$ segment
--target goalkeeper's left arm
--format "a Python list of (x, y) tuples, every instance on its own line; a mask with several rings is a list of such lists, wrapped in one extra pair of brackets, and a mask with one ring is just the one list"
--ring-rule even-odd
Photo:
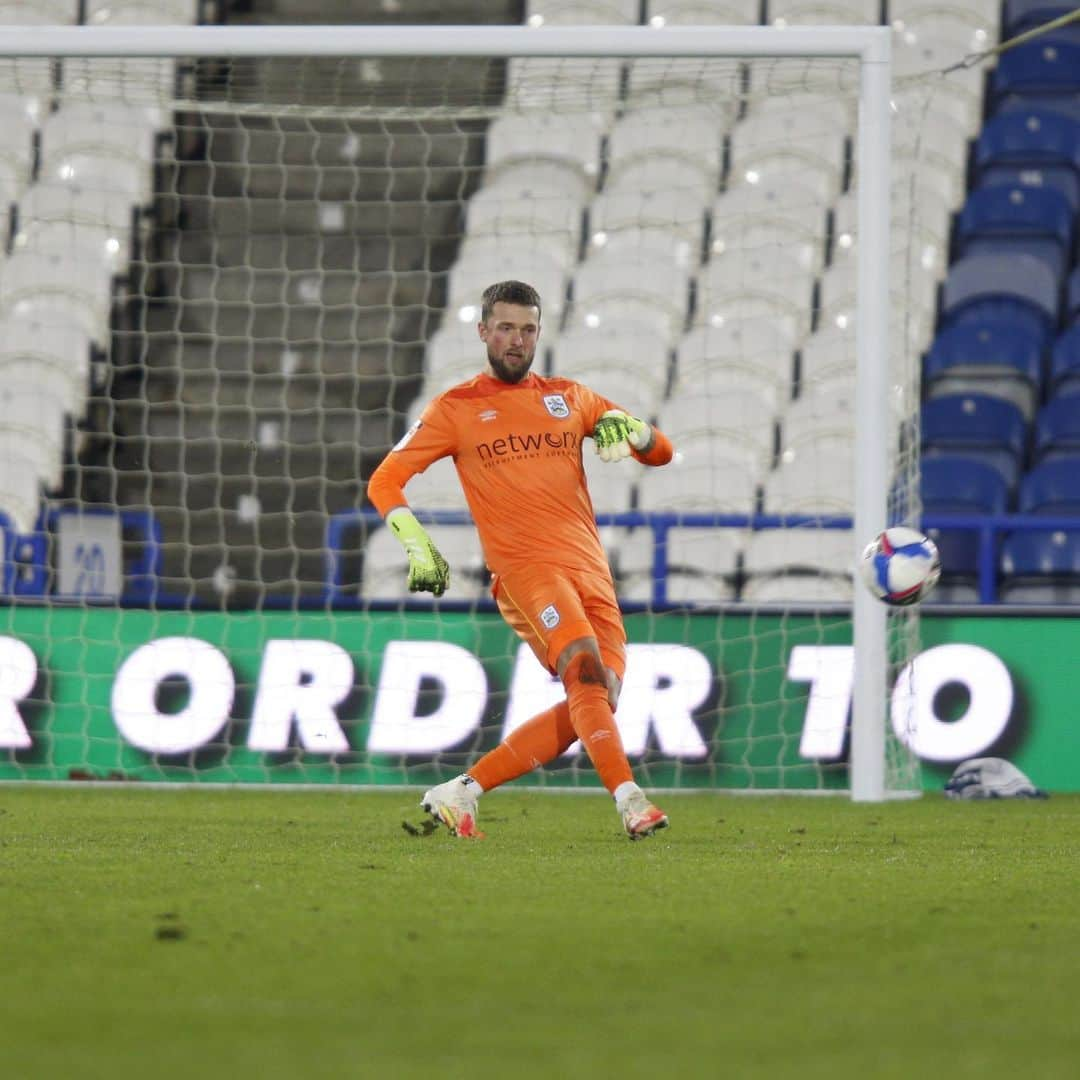
[(592, 433), (597, 453), (604, 462), (615, 462), (631, 456), (646, 465), (662, 465), (669, 462), (673, 454), (673, 448), (669, 439), (656, 428), (645, 421), (617, 409), (608, 409), (598, 420)]

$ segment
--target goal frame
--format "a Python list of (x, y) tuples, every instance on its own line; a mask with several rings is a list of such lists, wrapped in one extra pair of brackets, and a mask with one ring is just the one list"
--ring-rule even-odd
[[(855, 152), (858, 177), (857, 224), (855, 491), (854, 536), (865, 541), (886, 527), (888, 491), (888, 450), (880, 434), (888, 429), (891, 29), (877, 26), (767, 27), (683, 26), (662, 28), (589, 26), (572, 27), (412, 26), (123, 27), (24, 27), (0, 26), (0, 57), (344, 57), (361, 55), (373, 58), (431, 56), (476, 57), (648, 57), (827, 58), (859, 61), (858, 114)], [(853, 603), (854, 676), (849, 767), (850, 795), (853, 801), (876, 802), (886, 799), (887, 618), (885, 609), (867, 590), (856, 588)]]

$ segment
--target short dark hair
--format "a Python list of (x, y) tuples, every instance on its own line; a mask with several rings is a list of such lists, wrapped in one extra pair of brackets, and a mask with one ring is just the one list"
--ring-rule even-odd
[(515, 280), (507, 280), (492, 284), (484, 290), (482, 297), (481, 322), (487, 322), (496, 303), (501, 302), (536, 308), (539, 316), (541, 312), (541, 302), (539, 294), (535, 288), (523, 282)]

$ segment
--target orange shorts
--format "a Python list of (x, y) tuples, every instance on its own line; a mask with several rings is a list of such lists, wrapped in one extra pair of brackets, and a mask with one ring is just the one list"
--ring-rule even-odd
[(530, 646), (541, 663), (555, 675), (558, 657), (568, 643), (584, 637), (596, 637), (603, 662), (622, 680), (625, 672), (626, 633), (611, 580), (593, 572), (575, 571), (540, 565), (527, 567), (496, 576), (492, 585), (492, 593), (504, 619), (520, 638)]

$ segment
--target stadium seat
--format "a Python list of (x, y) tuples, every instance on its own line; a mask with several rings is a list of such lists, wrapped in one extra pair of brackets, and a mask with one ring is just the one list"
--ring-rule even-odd
[(590, 439), (582, 448), (583, 466), (593, 507), (597, 513), (625, 513), (632, 509), (640, 470), (635, 468), (619, 468), (620, 463), (606, 463), (596, 454), (595, 446)]
[(1053, 108), (1053, 99), (1080, 96), (1080, 41), (1073, 37), (1050, 33), (1029, 42), (1015, 45), (1001, 54), (989, 84), (989, 107), (992, 112), (1013, 107), (1028, 108), (1043, 102)]
[(0, 128), (0, 213), (5, 224), (11, 204), (18, 200), (30, 182), (34, 153), (33, 140), (37, 131), (42, 105), (38, 99), (0, 93), (0, 110), (6, 121)]
[(1061, 174), (1074, 179), (1080, 170), (1080, 121), (1045, 108), (1031, 107), (997, 114), (987, 121), (976, 141), (973, 157), (976, 183), (980, 186), (986, 183), (999, 171), (1020, 168), (1041, 170), (1046, 184), (1051, 185), (1054, 177)]
[(1036, 464), (1021, 480), (1018, 499), (1018, 508), (1021, 513), (1061, 514), (1065, 515), (1080, 514), (1080, 454), (1064, 455)]
[(706, 208), (680, 192), (665, 190), (630, 190), (612, 189), (601, 193), (589, 207), (589, 251), (625, 252), (641, 254), (655, 252), (664, 260), (672, 260), (688, 268), (696, 268), (701, 259)]
[(546, 252), (525, 246), (514, 252), (512, 260), (508, 260), (507, 244), (501, 239), (489, 235), (463, 242), (457, 261), (451, 269), (447, 286), (447, 317), (465, 322), (479, 322), (481, 298), (484, 290), (492, 283), (505, 279), (512, 268), (513, 276), (534, 286), (540, 294), (545, 322), (554, 327), (560, 325), (566, 301), (566, 288), (569, 266)]
[(852, 569), (854, 562), (854, 540), (852, 531), (846, 529), (791, 528), (787, 529), (765, 529), (752, 532), (747, 540), (742, 567), (746, 576), (741, 595), (743, 600), (762, 602), (807, 602), (851, 599)]
[[(845, 161), (845, 137), (851, 125), (849, 110), (846, 105), (811, 95), (794, 99), (789, 96), (777, 99), (778, 105), (758, 104), (731, 131), (730, 181), (733, 187), (745, 183), (762, 183), (775, 188), (797, 176), (799, 186), (812, 192), (816, 201), (823, 209), (832, 203), (840, 193)], [(813, 126), (808, 126), (808, 117), (813, 117)]]
[(1006, 536), (1002, 545), (1000, 564), (1002, 576), (998, 599), (1008, 603), (1059, 603), (1076, 604), (1080, 599), (1080, 531), (1052, 530), (1019, 531)]
[(814, 193), (789, 182), (778, 188), (771, 184), (740, 184), (723, 193), (713, 204), (710, 253), (715, 256), (762, 247), (782, 248), (790, 259), (801, 267), (820, 272), (824, 261), (827, 215)]
[(1043, 259), (1059, 279), (1071, 259), (1074, 231), (1072, 211), (1065, 196), (1052, 188), (1010, 187), (996, 185), (977, 189), (969, 195), (956, 220), (956, 254), (960, 256), (990, 251), (1007, 258), (1013, 254), (1031, 254)]
[(78, 183), (39, 182), (30, 186), (20, 202), (19, 224), (14, 240), (14, 248), (63, 254), (75, 251), (85, 252), (113, 275), (126, 273), (131, 262), (135, 215), (129, 198), (126, 194), (87, 188)]
[(9, 382), (35, 383), (61, 404), (62, 411), (78, 420), (83, 416), (90, 379), (90, 339), (78, 327), (66, 327), (50, 321), (37, 321), (8, 317), (0, 325), (0, 383)]
[[(671, 346), (669, 337), (645, 326), (637, 327), (631, 322), (609, 328), (576, 327), (562, 334), (553, 344), (552, 374), (584, 382), (601, 393), (600, 388), (591, 384), (588, 379), (597, 371), (609, 371), (610, 392), (602, 391), (616, 400), (621, 384), (640, 385), (651, 405), (642, 415), (652, 416), (666, 392), (669, 379)], [(619, 401), (629, 408), (632, 403)]]
[(766, 476), (764, 483), (764, 512), (770, 514), (851, 514), (854, 510), (854, 483), (855, 453), (851, 438), (815, 437), (802, 442), (791, 442), (785, 446), (776, 469)]
[(639, 20), (639, 0), (527, 0), (525, 18), (526, 24), (533, 27), (548, 25), (636, 25)]
[(1022, 326), (991, 317), (957, 324), (943, 329), (935, 338), (924, 360), (923, 381), (928, 397), (962, 393), (989, 394), (1012, 401), (1020, 407), (1026, 419), (1030, 419), (1041, 396), (1042, 371), (1044, 347), (1043, 338)]
[[(667, 531), (666, 548), (667, 572), (665, 582), (666, 598), (669, 603), (695, 606), (727, 602), (735, 599), (735, 579), (745, 531), (736, 529), (675, 527)], [(653, 597), (653, 568), (654, 536), (651, 530), (639, 528), (632, 530), (623, 530), (614, 550), (618, 595), (624, 601), (648, 603)]]
[[(407, 586), (407, 561), (399, 541), (388, 528), (378, 528), (370, 535), (364, 547), (360, 594), (367, 601), (412, 601), (436, 603), (436, 598), (427, 593), (409, 593)], [(450, 586), (444, 597), (447, 602), (490, 599), (490, 576), (485, 567), (477, 533), (473, 525), (461, 526), (432, 525), (429, 530), (435, 543), (450, 565)]]
[(1073, 216), (1080, 210), (1080, 174), (1070, 170), (1049, 170), (1034, 166), (1018, 165), (1014, 166), (997, 166), (987, 172), (982, 178), (982, 187), (1004, 186), (1056, 191), (1065, 199)]
[(999, 469), (1011, 488), (1015, 486), (1024, 457), (1027, 441), (1027, 424), (1019, 407), (1009, 401), (981, 394), (952, 394), (927, 400), (922, 406), (920, 425), (924, 457), (945, 453), (959, 453), (972, 459), (984, 461)]
[(774, 26), (833, 25), (874, 25), (879, 22), (880, 6), (875, 0), (768, 0), (766, 22)]
[(88, 25), (185, 25), (197, 23), (199, 18), (199, 0), (86, 0), (84, 21)]
[(486, 184), (498, 180), (502, 174), (521, 170), (531, 182), (565, 192), (568, 198), (584, 201), (595, 187), (600, 171), (601, 140), (611, 123), (610, 115), (601, 111), (570, 114), (560, 112), (530, 114), (529, 124), (523, 124), (520, 115), (504, 115), (496, 118), (488, 129), (486, 141)]
[[(623, 74), (623, 62), (617, 58), (556, 58), (512, 57), (507, 62), (506, 85), (504, 103), (516, 123), (527, 131), (535, 118), (547, 109), (561, 118), (565, 113), (565, 102), (572, 99), (589, 112), (607, 118), (613, 115), (620, 102)], [(522, 124), (522, 112), (529, 116), (529, 124)]]
[(650, 25), (656, 27), (668, 25), (756, 25), (759, 21), (760, 5), (752, 0), (677, 0), (649, 0), (646, 21)]
[(749, 515), (754, 512), (763, 468), (756, 447), (750, 444), (739, 450), (731, 444), (719, 445), (710, 437), (676, 448), (676, 459), (664, 468), (638, 470), (638, 508), (643, 511), (725, 513)]
[(1080, 390), (1080, 323), (1077, 323), (1062, 333), (1054, 342), (1050, 357), (1049, 393), (1053, 395)]
[(771, 319), (731, 319), (720, 326), (697, 325), (678, 342), (673, 392), (685, 394), (703, 386), (708, 393), (712, 384), (718, 387), (749, 389), (770, 401), (775, 410), (791, 397), (795, 336), (786, 332), (783, 325)]
[(66, 105), (43, 120), (41, 131), (41, 178), (66, 182), (80, 182), (86, 187), (127, 194), (138, 204), (146, 203), (151, 195), (156, 133), (163, 121), (157, 110), (133, 105), (80, 103)]
[(1004, 0), (1002, 23), (1003, 40), (1010, 39), (1060, 17), (1075, 11), (1075, 3), (1070, 0)]
[(477, 325), (480, 321), (478, 317), (462, 321), (455, 318), (447, 318), (428, 342), (425, 352), (425, 371), (429, 376), (439, 372), (464, 370), (470, 365), (478, 372), (484, 369), (485, 363), (484, 345), (479, 336)]
[(943, 36), (954, 39), (960, 31), (971, 35), (972, 47), (969, 51), (986, 48), (997, 43), (1001, 13), (1001, 0), (968, 0), (947, 6), (928, 0), (889, 0), (888, 10), (890, 23), (897, 34), (912, 33), (932, 38), (935, 31), (944, 32)]
[(1054, 332), (1059, 322), (1061, 306), (1059, 280), (1045, 262), (1033, 255), (1018, 254), (1005, 261), (993, 254), (972, 254), (958, 259), (950, 267), (943, 287), (941, 317), (943, 325), (953, 325), (990, 318), (1007, 320), (1046, 336)]
[(1038, 462), (1065, 455), (1080, 456), (1080, 391), (1069, 394), (1060, 394), (1047, 401), (1038, 412), (1033, 427), (1033, 461)]
[(752, 446), (759, 461), (767, 465), (771, 462), (775, 444), (776, 413), (768, 400), (748, 391), (734, 391), (718, 396), (708, 394), (706, 384), (674, 396), (662, 404), (658, 420), (659, 426), (672, 440), (676, 447), (683, 448), (693, 440), (702, 441), (711, 440), (718, 449), (725, 443), (732, 443), (739, 447)]
[(613, 330), (628, 324), (647, 325), (669, 341), (674, 341), (683, 330), (689, 298), (690, 272), (673, 259), (665, 262), (653, 254), (599, 251), (593, 254), (579, 266), (574, 277), (574, 304), (571, 317), (573, 325)]
[[(958, 57), (963, 57), (972, 51), (972, 43), (979, 33), (979, 27), (959, 25), (949, 33), (943, 33), (940, 21), (935, 17), (924, 30), (921, 25), (907, 27), (893, 35), (893, 71), (894, 87), (901, 89), (905, 84), (922, 89), (924, 108), (928, 111), (932, 108), (946, 113), (955, 119), (969, 136), (978, 131), (983, 116), (983, 73), (975, 68), (954, 68)], [(941, 72), (950, 68), (947, 78), (941, 78)], [(944, 14), (942, 8), (933, 14)]]
[(923, 508), (926, 513), (949, 513), (1002, 514), (1009, 508), (1010, 494), (1006, 480), (997, 469), (983, 461), (975, 460), (959, 454), (941, 455), (923, 458), (920, 463), (920, 489)]
[(410, 506), (417, 510), (466, 510), (468, 506), (452, 460), (447, 457), (435, 461), (423, 472), (412, 477), (407, 484), (405, 493)]
[(1066, 285), (1066, 319), (1072, 323), (1080, 319), (1080, 265), (1069, 274)]
[(769, 318), (777, 321), (785, 335), (799, 340), (810, 331), (815, 277), (813, 269), (791, 262), (782, 248), (768, 247), (749, 251), (734, 250), (712, 257), (699, 274), (694, 324), (721, 327), (733, 320)]
[(15, 317), (42, 321), (66, 328), (77, 328), (103, 348), (108, 342), (111, 295), (111, 281), (107, 271), (85, 259), (79, 260), (77, 252), (64, 254), (21, 250), (0, 264), (0, 320)]
[(32, 530), (39, 516), (41, 501), (41, 483), (29, 448), (25, 448), (22, 439), (16, 438), (0, 440), (0, 514), (6, 515), (16, 533), (25, 534)]
[(553, 189), (546, 184), (543, 171), (514, 170), (481, 187), (467, 203), (465, 233), (469, 238), (490, 237), (515, 247), (524, 245), (551, 256), (553, 260), (567, 266), (576, 262), (581, 241), (584, 202), (573, 195), (567, 195), (561, 187)]
[(37, 0), (32, 4), (28, 4), (23, 0), (0, 0), (0, 25), (15, 25), (19, 26), (34, 25), (42, 26), (51, 25), (69, 25), (79, 22), (79, 0)]
[(718, 188), (721, 171), (723, 139), (729, 122), (723, 113), (707, 105), (688, 105), (672, 108), (645, 108), (628, 112), (615, 123), (609, 138), (606, 190), (637, 190), (673, 192), (704, 207), (710, 204)]

